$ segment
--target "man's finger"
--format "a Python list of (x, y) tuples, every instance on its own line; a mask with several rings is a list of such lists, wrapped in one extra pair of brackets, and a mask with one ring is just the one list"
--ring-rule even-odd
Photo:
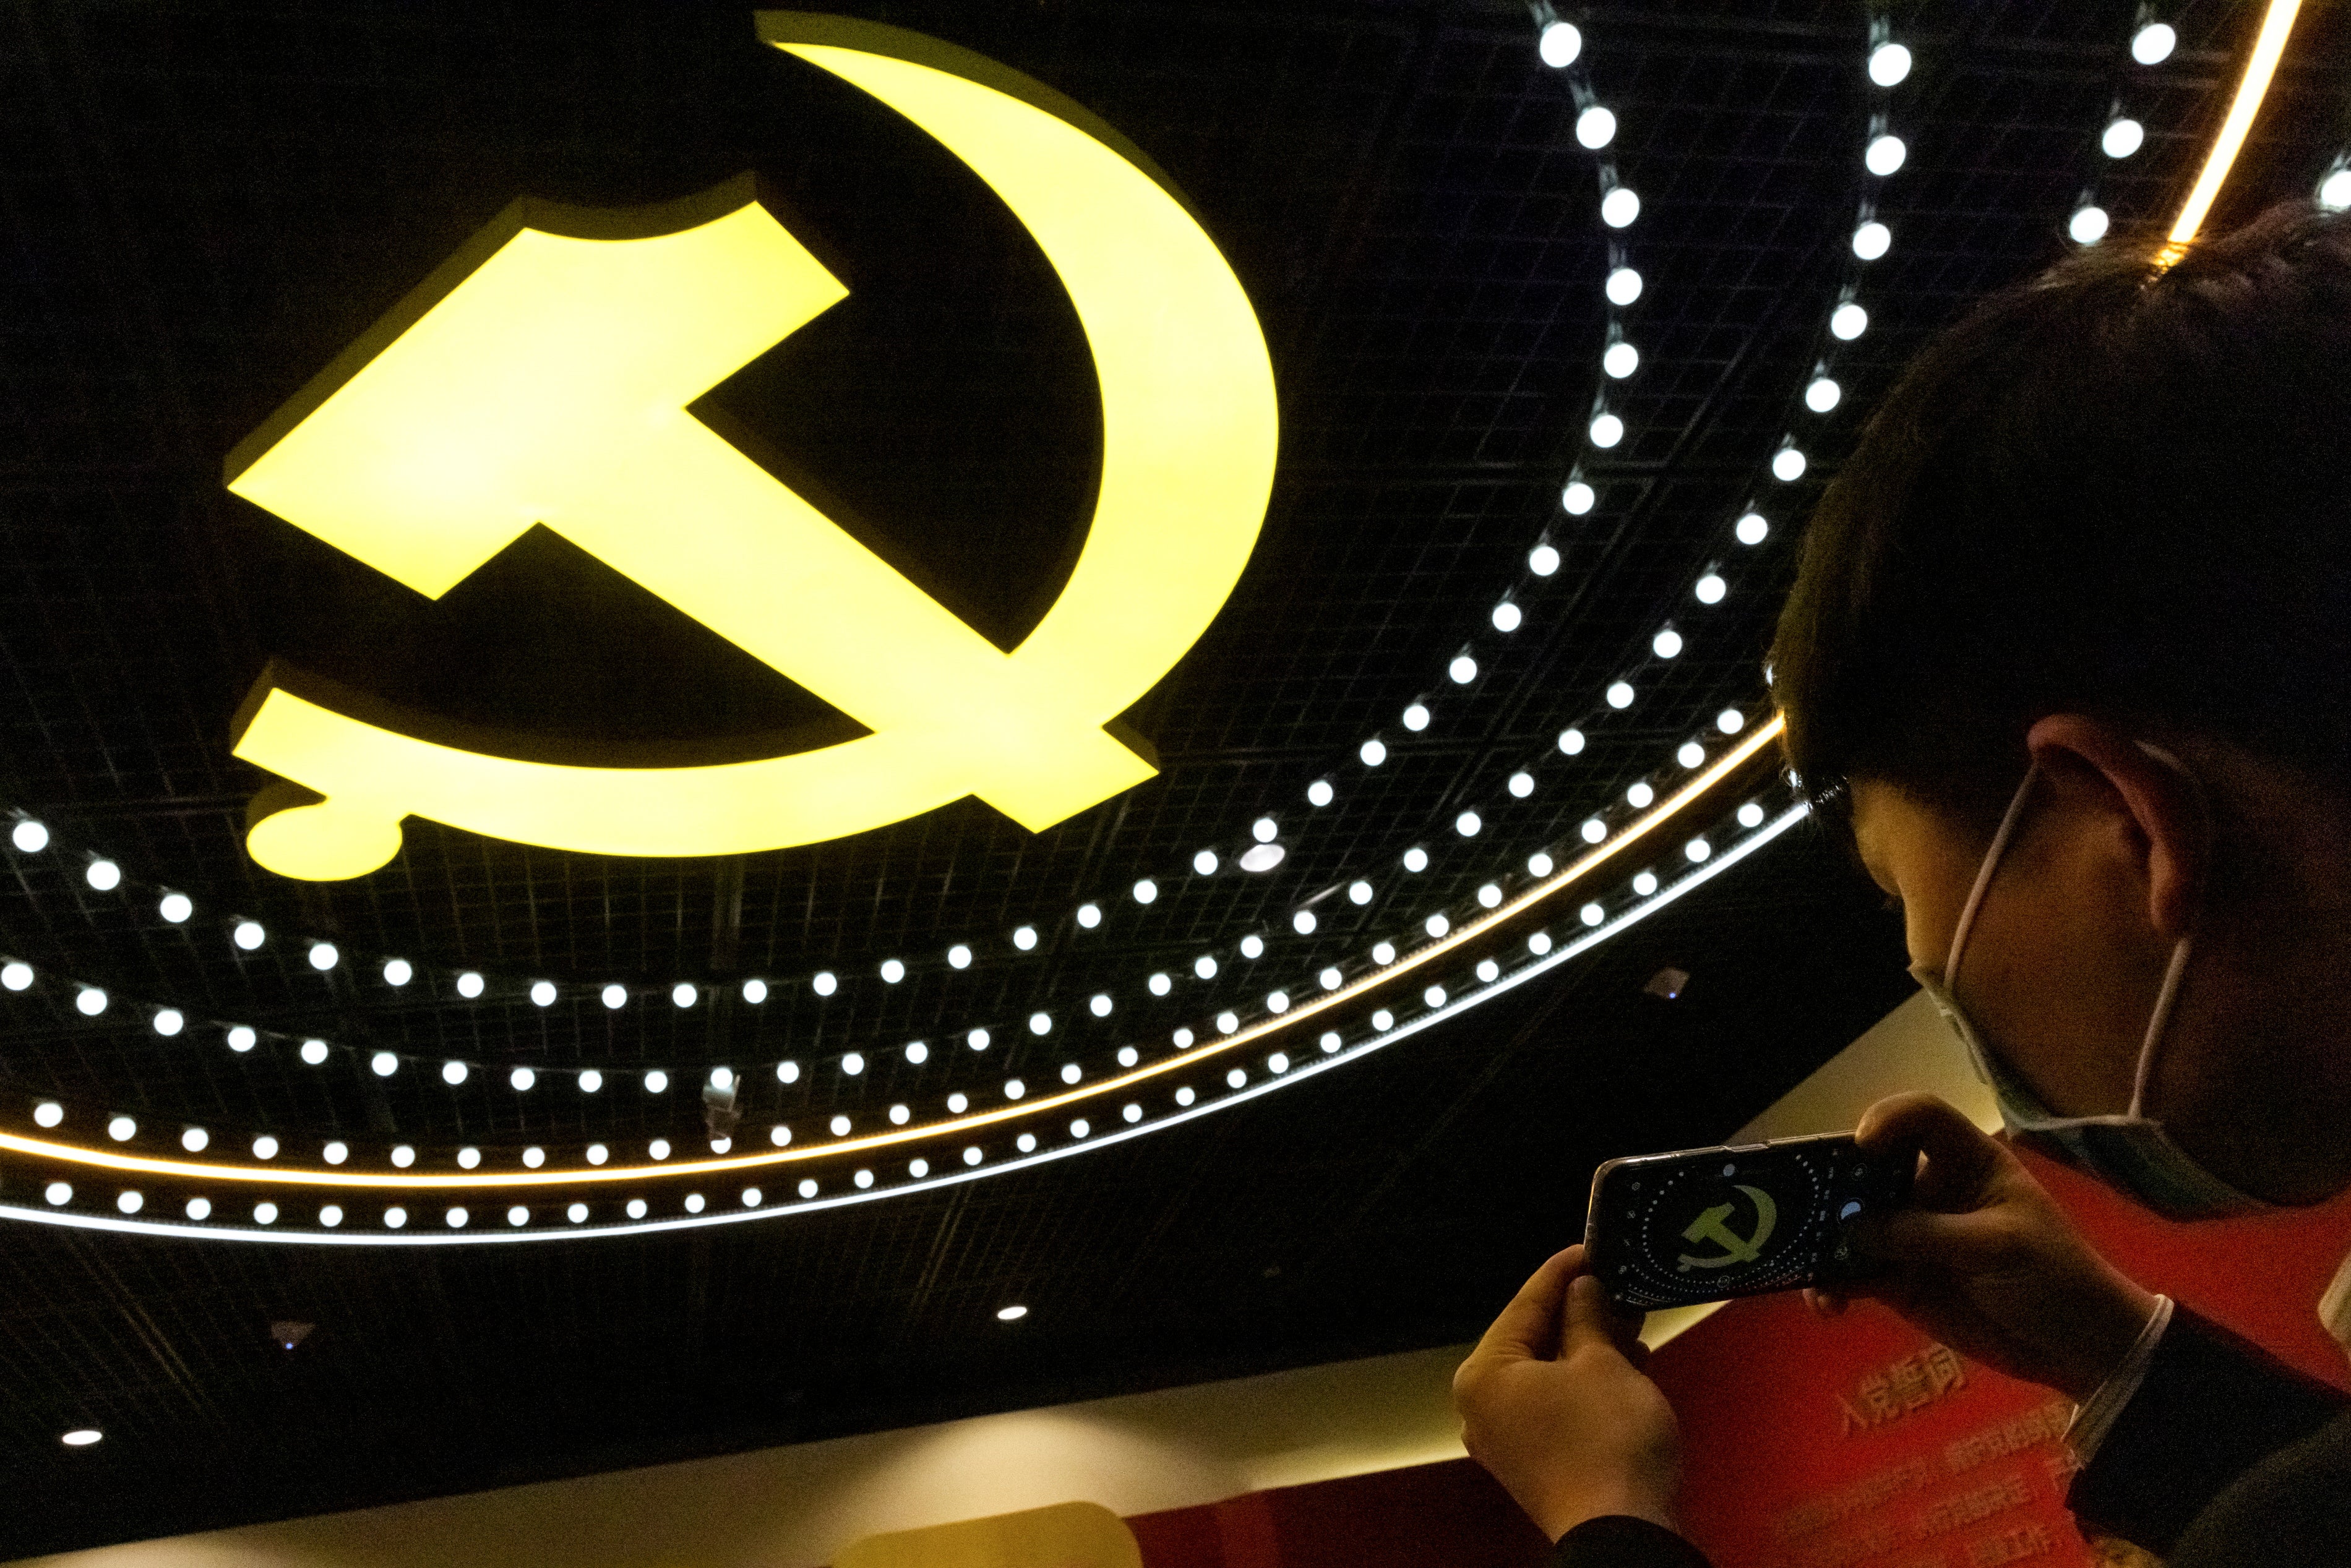
[(1583, 1247), (1579, 1243), (1552, 1256), (1534, 1272), (1498, 1316), (1481, 1338), (1471, 1358), (1552, 1359), (1559, 1342), (1562, 1301), (1583, 1262)]
[(1925, 1154), (1928, 1167), (1921, 1174), (1917, 1199), (1928, 1205), (1962, 1207), (2002, 1173), (2014, 1156), (1951, 1106), (1935, 1096), (1917, 1092), (1894, 1095), (1869, 1107), (1855, 1134), (1863, 1148), (1878, 1155)]
[(1582, 1350), (1604, 1345), (1623, 1354), (1627, 1342), (1637, 1339), (1640, 1319), (1629, 1319), (1612, 1305), (1600, 1281), (1594, 1276), (1579, 1275), (1572, 1281), (1567, 1293), (1560, 1349), (1562, 1359)]
[(1938, 1214), (1922, 1210), (1905, 1210), (1886, 1217), (1872, 1240), (1870, 1250), (1876, 1256), (1896, 1262), (1927, 1263), (1963, 1272), (1976, 1272), (2013, 1265), (2023, 1256), (2027, 1243), (2026, 1233), (2012, 1208), (1992, 1207), (1962, 1214)]

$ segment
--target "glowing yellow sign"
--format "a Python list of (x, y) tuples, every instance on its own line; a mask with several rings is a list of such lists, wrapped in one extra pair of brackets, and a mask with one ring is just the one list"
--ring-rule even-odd
[(287, 779), (255, 799), (247, 847), (272, 872), (317, 881), (363, 875), (396, 855), (409, 813), (507, 840), (603, 853), (693, 857), (811, 843), (898, 821), (973, 794), (1036, 831), (1152, 777), (1152, 764), (1103, 728), (1187, 652), (1228, 597), (1255, 543), (1270, 489), (1278, 427), (1270, 364), (1255, 316), (1230, 268), (1176, 194), (1117, 134), (1029, 78), (917, 34), (837, 18), (765, 13), (762, 37), (863, 89), (925, 130), (987, 182), (1038, 241), (1069, 292), (1094, 357), (1104, 426), (1101, 487), (1086, 542), (1060, 599), (1014, 653), (1003, 653), (685, 411), (703, 393), (846, 296), (846, 289), (755, 200), (747, 177), (680, 204), (622, 215), (518, 202), (242, 445), (228, 462), (229, 488), (430, 598), (442, 595), (536, 523), (555, 530), (866, 726), (871, 736), (806, 753), (737, 764), (672, 768), (574, 767), (474, 749), (298, 673), (272, 666), (245, 704), (235, 754)]

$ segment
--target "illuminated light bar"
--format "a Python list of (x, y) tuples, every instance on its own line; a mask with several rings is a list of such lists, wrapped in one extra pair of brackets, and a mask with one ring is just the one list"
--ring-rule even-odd
[(1639, 922), (1737, 865), (1805, 819), (1809, 809), (1800, 804), (1605, 925), (1586, 934), (1550, 955), (1336, 1054), (1298, 1061), (1289, 1071), (1136, 1124), (1101, 1131), (1091, 1138), (971, 1166), (947, 1166), (939, 1174), (893, 1186), (768, 1206), (678, 1218), (594, 1226), (553, 1223), (507, 1231), (282, 1229), (141, 1220), (94, 1214), (0, 1204), (0, 1218), (79, 1228), (163, 1237), (303, 1245), (402, 1247), (523, 1243), (599, 1235), (632, 1235), (746, 1222), (869, 1202), (1022, 1170), (1172, 1127), (1315, 1076), (1398, 1041), (1523, 984)]
[(2157, 261), (2166, 267), (2184, 254), (2184, 246), (2195, 238), (2223, 186), (2265, 97), (2300, 6), (2300, 0), (2272, 0), (2232, 102), (2199, 175), (2189, 195)]
[(753, 1170), (910, 1144), (1047, 1113), (1188, 1069), (1203, 1059), (1235, 1051), (1355, 999), (1456, 950), (1579, 882), (1693, 804), (1781, 736), (1786, 722), (1779, 715), (1619, 834), (1515, 898), (1352, 984), (1189, 1051), (1068, 1092), (935, 1123), (753, 1154), (656, 1165), (496, 1173), (393, 1175), (294, 1167), (244, 1166), (151, 1157), (83, 1147), (0, 1130), (0, 1149), (64, 1162), (202, 1181), (221, 1180), (279, 1186), (389, 1190), (496, 1188), (610, 1183)]

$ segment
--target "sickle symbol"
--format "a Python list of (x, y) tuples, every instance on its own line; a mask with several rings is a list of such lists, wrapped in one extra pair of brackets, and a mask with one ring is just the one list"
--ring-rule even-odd
[(1684, 1239), (1696, 1242), (1708, 1240), (1723, 1248), (1724, 1255), (1704, 1259), (1682, 1253), (1677, 1260), (1679, 1267), (1713, 1269), (1757, 1261), (1776, 1224), (1776, 1205), (1768, 1191), (1741, 1184), (1736, 1188), (1753, 1202), (1756, 1211), (1756, 1229), (1750, 1238), (1740, 1238), (1726, 1223), (1734, 1207), (1727, 1203), (1708, 1207), (1683, 1233)]
[(364, 875), (398, 853), (402, 816), (418, 814), (490, 836), (596, 853), (695, 857), (810, 843), (902, 820), (974, 793), (1035, 832), (1154, 776), (1153, 765), (1103, 728), (1176, 664), (1223, 604), (1253, 548), (1270, 491), (1277, 433), (1272, 371), (1255, 317), (1232, 271), (1178, 198), (1113, 131), (1042, 85), (936, 39), (842, 18), (761, 13), (762, 37), (859, 87), (925, 130), (987, 182), (1037, 240), (1070, 292), (1095, 361), (1104, 424), (1101, 489), (1083, 549), (1061, 597), (1018, 650), (1003, 653), (684, 411), (703, 393), (846, 296), (844, 287), (752, 197), (748, 177), (670, 207), (625, 215), (518, 202), (240, 446), (228, 461), (229, 489), (434, 599), (538, 523), (561, 534), (870, 728), (871, 736), (818, 750), (745, 763), (681, 768), (577, 767), (482, 752), (413, 733), (363, 699), (273, 664), (241, 711), (234, 754), (282, 777), (249, 810), (248, 851), (268, 870), (314, 881)]

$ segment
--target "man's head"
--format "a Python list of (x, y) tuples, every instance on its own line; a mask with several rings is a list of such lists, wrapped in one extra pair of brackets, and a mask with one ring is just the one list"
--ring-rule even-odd
[(2304, 1201), (2351, 1183), (2351, 220), (2283, 208), (2158, 270), (2151, 247), (2110, 242), (1991, 302), (1938, 340), (1889, 396), (1816, 513), (1771, 658), (1792, 766), (1814, 800), (1847, 811), (1872, 874), (1905, 902), (1914, 959), (1938, 971), (1993, 826), (2033, 759), (2041, 779), (1971, 937), (1959, 992), (1994, 1045), (2053, 1111), (2118, 1113), (2171, 946), (2192, 929), (2198, 952), (2147, 1104), (2212, 1169), (2262, 1196)]

